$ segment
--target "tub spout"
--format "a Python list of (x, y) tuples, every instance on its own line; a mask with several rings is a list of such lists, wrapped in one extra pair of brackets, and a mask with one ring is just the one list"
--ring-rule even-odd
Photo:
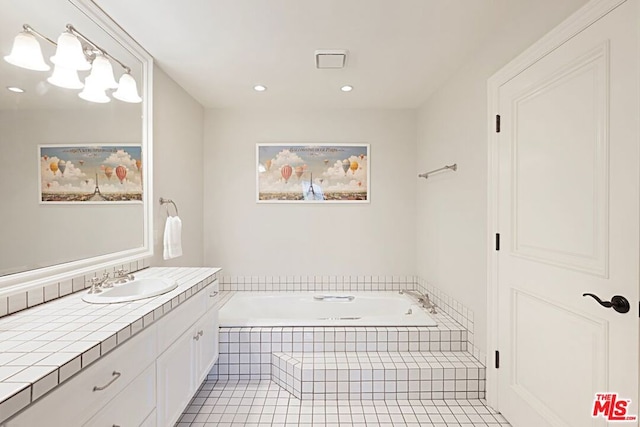
[(427, 309), (432, 314), (437, 314), (436, 307), (434, 303), (430, 301), (428, 294), (424, 293), (414, 290), (400, 290), (399, 293), (401, 294), (405, 294), (411, 295), (417, 298), (417, 301), (421, 304), (423, 308)]

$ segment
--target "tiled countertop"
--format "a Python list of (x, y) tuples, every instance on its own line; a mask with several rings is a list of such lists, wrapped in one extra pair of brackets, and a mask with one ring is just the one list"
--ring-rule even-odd
[(4, 421), (63, 382), (159, 319), (215, 280), (219, 268), (150, 268), (136, 273), (137, 277), (161, 277), (175, 279), (179, 284), (175, 290), (159, 296), (131, 302), (111, 304), (92, 304), (84, 302), (82, 298), (86, 291), (78, 292), (0, 319), (0, 424)]

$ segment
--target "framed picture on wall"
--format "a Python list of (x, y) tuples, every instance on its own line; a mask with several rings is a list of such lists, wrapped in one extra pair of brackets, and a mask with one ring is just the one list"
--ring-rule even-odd
[(258, 203), (369, 203), (371, 195), (370, 190), (370, 145), (362, 143), (347, 144), (329, 143), (258, 143), (256, 150), (256, 174), (257, 178), (256, 195)]
[(38, 145), (39, 199), (41, 204), (59, 203), (142, 203), (142, 177), (141, 144), (84, 144), (80, 145)]

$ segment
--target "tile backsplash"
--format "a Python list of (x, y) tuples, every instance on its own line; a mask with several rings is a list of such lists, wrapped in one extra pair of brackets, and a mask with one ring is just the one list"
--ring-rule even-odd
[(101, 277), (104, 272), (108, 272), (112, 273), (120, 269), (124, 269), (131, 273), (137, 272), (150, 266), (150, 261), (148, 258), (125, 264), (115, 264), (110, 267), (97, 270), (61, 281), (52, 282), (26, 291), (22, 291), (4, 296), (0, 296), (0, 318), (43, 303), (48, 302), (85, 289), (90, 287), (89, 279), (95, 276)]
[(222, 290), (231, 291), (269, 291), (273, 292), (294, 291), (318, 291), (322, 290), (359, 291), (388, 291), (406, 289), (411, 289), (414, 285), (416, 280), (415, 276), (339, 276), (318, 275), (314, 276), (223, 276), (221, 283)]

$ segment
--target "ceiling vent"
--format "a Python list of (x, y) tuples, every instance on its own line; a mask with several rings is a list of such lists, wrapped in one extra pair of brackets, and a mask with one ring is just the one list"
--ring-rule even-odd
[(347, 58), (347, 50), (315, 50), (315, 61), (317, 69), (340, 69), (345, 67)]

